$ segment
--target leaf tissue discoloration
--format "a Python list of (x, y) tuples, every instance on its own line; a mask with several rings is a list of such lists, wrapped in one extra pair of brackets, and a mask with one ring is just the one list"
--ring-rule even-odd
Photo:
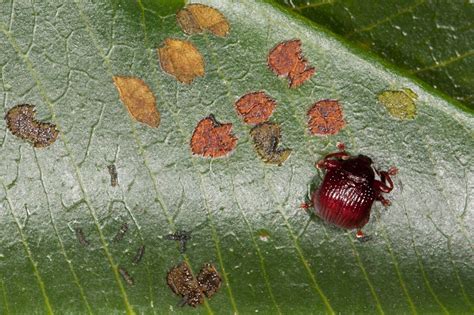
[(291, 149), (278, 147), (281, 139), (281, 129), (278, 124), (269, 122), (265, 122), (254, 127), (250, 132), (250, 134), (253, 140), (256, 152), (264, 162), (272, 164), (282, 165), (286, 161), (290, 155), (292, 151)]
[(257, 124), (262, 123), (268, 120), (272, 114), (276, 106), (276, 101), (269, 96), (263, 91), (249, 93), (241, 97), (235, 104), (236, 109), (240, 116), (243, 117), (244, 122), (248, 124)]
[(312, 135), (333, 135), (338, 133), (346, 124), (343, 116), (343, 112), (341, 106), (337, 100), (322, 100), (317, 102), (309, 109), (307, 114), (309, 119), (308, 122), (308, 126), (309, 130)]
[(153, 128), (157, 128), (160, 123), (160, 114), (156, 107), (156, 99), (153, 93), (145, 82), (141, 79), (136, 77), (118, 76), (114, 76), (113, 80), (122, 101), (125, 105), (128, 111), (133, 118), (138, 121), (144, 123)]
[(223, 14), (215, 8), (201, 4), (189, 4), (177, 13), (176, 17), (179, 24), (186, 34), (190, 34), (201, 33), (207, 30), (216, 35), (222, 37), (227, 36), (230, 30), (230, 26), (227, 20)]
[[(173, 15), (184, 7), (182, 0), (130, 1), (3, 1), (0, 11), (1, 62), (0, 105), (3, 111), (0, 132), (0, 213), (2, 248), (0, 252), (0, 313), (26, 314), (37, 313), (183, 313), (190, 312), (223, 314), (352, 313), (430, 312), (472, 314), (473, 271), (470, 264), (474, 216), (473, 116), (451, 100), (358, 49), (353, 49), (336, 37), (274, 7), (269, 1), (198, 1), (221, 10), (232, 25), (226, 38), (209, 33), (185, 35)], [(373, 242), (358, 244), (342, 230), (328, 227), (313, 214), (296, 209), (322, 182), (322, 172), (313, 172), (314, 163), (328, 153), (337, 140), (348, 143), (355, 153), (373, 155), (378, 166), (400, 165), (391, 211), (373, 218)], [(267, 121), (281, 125), (280, 147), (294, 150), (281, 167), (265, 163), (256, 151), (250, 131), (256, 124), (247, 124), (234, 105), (245, 93), (263, 91), (278, 103)], [(196, 309), (175, 307), (182, 297), (174, 294), (167, 286), (167, 271), (186, 259), (196, 279), (203, 264), (212, 260), (223, 280), (218, 292)], [(205, 59), (205, 75), (186, 85), (162, 70), (156, 50), (168, 36), (192, 41)], [(162, 122), (155, 129), (137, 121), (126, 111), (112, 76), (135, 76), (143, 80), (155, 95)], [(42, 150), (11, 134), (3, 117), (12, 106), (28, 103), (36, 106), (36, 120), (55, 124), (59, 133), (55, 143)], [(288, 88), (288, 77), (278, 77), (267, 65), (268, 52), (278, 43), (300, 37), (302, 53), (317, 72), (297, 89)], [(221, 124), (232, 123), (232, 133), (238, 138), (236, 147), (222, 158), (204, 157), (191, 152), (190, 141), (197, 123), (212, 113)], [(337, 135), (313, 136), (308, 128), (308, 110), (318, 101), (329, 98), (339, 99), (346, 125)], [(392, 117), (376, 96), (387, 90), (402, 90), (407, 86), (418, 94), (415, 119), (402, 120)], [(194, 231), (185, 255), (178, 253), (180, 242), (165, 240), (163, 236), (183, 228)], [(382, 25), (402, 35), (403, 24), (414, 20), (408, 14)], [(135, 280), (135, 287), (129, 287), (117, 270), (122, 265)], [(120, 243), (112, 241), (123, 222), (128, 222), (129, 230)], [(320, 6), (321, 10), (341, 11), (351, 0)], [(422, 4), (412, 16), (430, 19), (434, 13)], [(117, 187), (110, 187), (109, 164), (115, 164), (118, 175)], [(385, 1), (377, 7), (396, 14), (401, 3), (392, 0), (390, 9)], [(381, 10), (375, 10), (358, 24), (378, 22)], [(84, 247), (74, 233), (79, 226), (90, 244)], [(467, 51), (445, 42), (446, 52)], [(440, 62), (445, 58), (435, 51), (429, 51)], [(44, 307), (49, 297), (53, 312)], [(354, 8), (363, 3), (374, 1), (353, 1)], [(408, 303), (407, 296), (413, 297), (413, 310)], [(441, 72), (450, 77), (448, 66)]]
[(302, 56), (301, 45), (301, 40), (297, 39), (294, 40), (286, 41), (279, 44), (271, 50), (268, 56), (268, 66), (273, 72), (279, 76), (283, 76), (288, 78), (290, 88), (296, 88), (303, 84), (307, 80), (315, 73), (315, 69), (313, 67), (309, 66), (307, 60)]
[(5, 116), (6, 123), (8, 128), (12, 134), (33, 144), (34, 147), (39, 148), (46, 147), (55, 142), (59, 133), (54, 124), (37, 121), (35, 118), (36, 114), (36, 110), (34, 105), (24, 104), (17, 105), (10, 109)]
[(193, 154), (211, 158), (222, 157), (230, 153), (235, 148), (238, 139), (232, 133), (232, 123), (219, 123), (212, 114), (201, 120), (197, 125), (191, 139), (190, 144)]
[(162, 47), (158, 48), (158, 53), (161, 66), (165, 72), (175, 77), (179, 81), (186, 84), (190, 84), (197, 76), (204, 76), (205, 72), (204, 61), (202, 56), (198, 49), (189, 41), (169, 38), (166, 38)]
[(401, 90), (388, 90), (383, 92), (378, 95), (378, 100), (383, 104), (390, 114), (391, 116), (399, 119), (406, 120), (414, 119), (416, 115), (416, 107), (415, 100), (418, 98), (417, 94), (410, 89), (409, 88)]

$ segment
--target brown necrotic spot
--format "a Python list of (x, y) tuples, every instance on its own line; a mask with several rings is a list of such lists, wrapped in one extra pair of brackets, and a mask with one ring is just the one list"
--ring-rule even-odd
[(168, 285), (173, 292), (183, 298), (183, 304), (187, 304), (193, 307), (202, 304), (204, 300), (204, 296), (202, 291), (197, 281), (192, 274), (187, 262), (183, 262), (178, 265), (171, 268), (167, 275), (167, 281)]
[(274, 100), (265, 93), (261, 91), (259, 92), (255, 92), (249, 93), (241, 97), (235, 104), (236, 109), (239, 114), (243, 117), (245, 123), (250, 124), (258, 124), (267, 121), (271, 115), (276, 106), (276, 101)]
[(258, 155), (267, 163), (275, 164), (280, 165), (288, 158), (291, 153), (292, 149), (282, 148), (278, 147), (279, 143), (281, 139), (281, 129), (278, 124), (269, 122), (265, 122), (254, 127), (250, 132), (250, 134), (253, 140), (255, 149)]
[(204, 76), (205, 71), (204, 68), (204, 61), (202, 55), (194, 45), (190, 41), (167, 38), (162, 47), (158, 48), (158, 53), (161, 66), (164, 71), (173, 76), (179, 81), (183, 83), (189, 84), (198, 76)]
[(213, 158), (225, 156), (233, 150), (237, 143), (237, 138), (232, 133), (232, 123), (227, 123), (223, 124), (217, 121), (212, 114), (201, 120), (197, 125), (192, 136), (190, 143), (191, 149), (194, 154)]
[(23, 105), (18, 105), (10, 109), (5, 116), (7, 126), (13, 135), (28, 141), (32, 143), (34, 147), (40, 148), (49, 146), (56, 141), (59, 132), (54, 124), (42, 122), (35, 120), (36, 112), (34, 105), (22, 104)]
[(151, 127), (156, 128), (160, 122), (160, 114), (156, 107), (156, 98), (145, 82), (141, 79), (136, 77), (118, 76), (114, 76), (113, 80), (122, 101), (125, 105), (128, 111), (133, 118), (138, 121), (146, 124)]
[(213, 296), (217, 292), (221, 285), (222, 281), (220, 275), (213, 264), (205, 263), (201, 269), (197, 277), (198, 284), (205, 295), (209, 298)]
[(284, 76), (288, 78), (290, 88), (294, 88), (298, 87), (311, 77), (315, 73), (315, 69), (307, 64), (307, 60), (302, 55), (301, 46), (301, 42), (298, 38), (294, 40), (287, 41), (279, 44), (271, 50), (268, 56), (268, 65), (273, 72), (279, 76)]
[(418, 97), (418, 95), (410, 89), (407, 88), (400, 91), (393, 91), (389, 90), (383, 92), (378, 95), (378, 100), (386, 107), (390, 114), (392, 116), (399, 119), (414, 119), (416, 115), (416, 106), (415, 101)]
[(177, 13), (176, 17), (179, 24), (185, 33), (190, 34), (201, 33), (207, 30), (216, 35), (223, 37), (228, 35), (230, 28), (230, 26), (224, 15), (216, 9), (202, 4), (189, 4)]
[(133, 278), (128, 272), (127, 270), (122, 267), (118, 267), (118, 270), (120, 274), (124, 280), (129, 286), (133, 286), (135, 282)]
[(345, 125), (342, 108), (337, 100), (322, 100), (315, 103), (309, 110), (307, 114), (309, 118), (308, 123), (308, 127), (312, 135), (333, 135), (338, 133)]

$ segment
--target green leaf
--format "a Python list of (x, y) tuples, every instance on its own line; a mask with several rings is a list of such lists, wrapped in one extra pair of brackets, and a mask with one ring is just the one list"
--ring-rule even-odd
[[(167, 1), (167, 6), (132, 1), (72, 2), (42, 1), (33, 4), (19, 1), (0, 4), (0, 60), (2, 80), (0, 97), (3, 113), (17, 104), (36, 104), (38, 120), (55, 123), (60, 131), (58, 140), (47, 148), (37, 149), (11, 134), (2, 119), (0, 165), (0, 308), (3, 313), (167, 313), (261, 313), (266, 314), (357, 313), (472, 313), (474, 288), (473, 255), (473, 116), (450, 100), (302, 19), (261, 2), (205, 1), (225, 14), (231, 25), (230, 36), (222, 38), (209, 34), (186, 36), (178, 26), (173, 13), (182, 3)], [(401, 171), (395, 178), (395, 190), (388, 195), (393, 205), (385, 210), (378, 202), (364, 230), (373, 240), (358, 244), (354, 232), (332, 227), (298, 208), (306, 198), (308, 185), (321, 179), (313, 164), (335, 149), (336, 141), (344, 141), (350, 152), (368, 154), (382, 170), (394, 165)], [(266, 164), (256, 154), (249, 133), (251, 129), (235, 112), (234, 102), (247, 92), (263, 90), (278, 102), (270, 121), (281, 124), (281, 146), (293, 150), (282, 166)], [(196, 273), (205, 262), (213, 262), (225, 282), (217, 294), (197, 309), (177, 306), (180, 299), (167, 287), (166, 272), (185, 258)], [(204, 56), (207, 74), (187, 86), (162, 71), (155, 49), (168, 37), (190, 40)], [(231, 122), (239, 144), (229, 157), (208, 160), (192, 155), (188, 144), (197, 122), (211, 113), (222, 123)], [(155, 94), (162, 121), (157, 129), (132, 121), (111, 79), (116, 75), (141, 77)], [(317, 74), (297, 89), (289, 89), (287, 80), (276, 76), (266, 67), (267, 54), (278, 42), (300, 38), (304, 55)], [(337, 99), (341, 103), (347, 125), (335, 136), (309, 136), (306, 111), (320, 99)], [(393, 118), (377, 98), (383, 91), (410, 91), (415, 94), (416, 115), (407, 121)], [(180, 228), (193, 232), (185, 257), (179, 255), (179, 245), (162, 237)], [(119, 185), (112, 188), (107, 165), (116, 164)], [(126, 269), (136, 282), (131, 287), (121, 278), (117, 265)], [(141, 244), (147, 246), (142, 261), (134, 266), (131, 261)], [(112, 241), (124, 222), (130, 226), (122, 241)], [(73, 229), (81, 227), (89, 246), (80, 245)]]
[(307, 17), (317, 23), (326, 27), (364, 49), (372, 51), (440, 90), (474, 109), (474, 77), (471, 72), (474, 67), (474, 2), (469, 0), (445, 1), (406, 0), (376, 1), (292, 0), (278, 0), (279, 3), (285, 4), (294, 11)]

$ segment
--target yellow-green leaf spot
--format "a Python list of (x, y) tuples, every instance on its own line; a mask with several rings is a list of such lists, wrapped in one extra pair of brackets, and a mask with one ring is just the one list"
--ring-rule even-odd
[(378, 95), (378, 100), (386, 107), (390, 114), (392, 116), (399, 119), (414, 119), (416, 115), (416, 106), (415, 101), (418, 97), (418, 95), (410, 89), (406, 88), (401, 90), (396, 91), (390, 90), (383, 92)]

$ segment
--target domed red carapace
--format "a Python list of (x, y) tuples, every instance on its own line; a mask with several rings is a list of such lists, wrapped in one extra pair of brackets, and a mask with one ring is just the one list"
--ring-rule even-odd
[[(349, 229), (358, 229), (357, 236), (360, 240), (365, 239), (364, 235), (360, 229), (369, 221), (371, 209), (374, 201), (379, 201), (385, 206), (390, 205), (390, 201), (384, 198), (382, 193), (389, 193), (393, 188), (393, 183), (390, 176), (396, 174), (398, 170), (393, 166), (387, 171), (379, 171), (372, 166), (372, 161), (369, 157), (362, 155), (352, 156), (344, 150), (344, 145), (339, 145), (341, 151), (327, 155), (324, 159), (316, 163), (316, 167), (326, 171), (323, 181), (319, 187), (312, 194), (311, 199), (312, 205), (316, 214), (325, 221), (333, 224), (339, 227)], [(380, 180), (374, 178), (376, 173), (380, 178)]]

